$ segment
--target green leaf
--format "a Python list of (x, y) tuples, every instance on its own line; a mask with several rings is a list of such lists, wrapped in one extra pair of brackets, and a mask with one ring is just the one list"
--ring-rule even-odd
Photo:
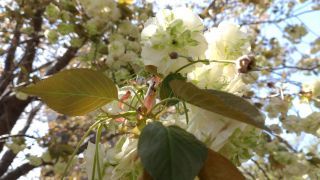
[(155, 122), (153, 123), (149, 123), (143, 130), (140, 136), (138, 147), (138, 153), (141, 159), (143, 165), (145, 169), (154, 179), (161, 180), (193, 180), (197, 175), (202, 167), (205, 160), (206, 160), (208, 151), (204, 144), (203, 144), (198, 140), (191, 134), (180, 128), (176, 126), (171, 126), (167, 127), (163, 126), (160, 122)]
[(85, 40), (84, 38), (72, 38), (70, 42), (71, 46), (74, 47), (80, 48), (83, 44)]
[(53, 30), (49, 30), (46, 35), (50, 44), (51, 42), (52, 44), (57, 42), (58, 38), (59, 40), (59, 35), (56, 30), (52, 29)]
[(175, 95), (189, 103), (204, 109), (221, 115), (227, 117), (252, 125), (256, 127), (264, 129), (270, 131), (267, 127), (264, 126), (264, 118), (258, 109), (247, 101), (242, 98), (232, 94), (226, 92), (214, 90), (208, 90), (200, 89), (191, 83), (186, 82), (181, 80), (172, 80), (170, 83), (170, 87), (171, 87)]
[(58, 7), (51, 3), (46, 7), (46, 14), (50, 22), (52, 23), (57, 22), (55, 21), (59, 18), (60, 12), (60, 11)]
[[(181, 80), (185, 80), (185, 78), (180, 74), (176, 73), (174, 74), (170, 74), (164, 78), (160, 86), (160, 98), (161, 100), (169, 98), (175, 97), (173, 92), (169, 84), (170, 82), (171, 81), (176, 79)], [(172, 100), (167, 102), (167, 105), (170, 106), (177, 104), (180, 101), (174, 100)]]
[(32, 156), (28, 156), (27, 159), (30, 161), (28, 163), (34, 166), (40, 166), (42, 163), (42, 159), (39, 157), (31, 155)]
[(62, 34), (62, 35), (66, 35), (75, 31), (74, 26), (75, 25), (64, 23), (60, 23), (62, 24), (59, 24), (57, 28), (58, 32)]
[(96, 109), (104, 105), (109, 102), (118, 98), (118, 94), (117, 89), (113, 82), (108, 78), (101, 72), (88, 69), (70, 69), (58, 73), (33, 85), (17, 90), (25, 93), (41, 97), (43, 101), (47, 103), (49, 107), (60, 113), (71, 115), (83, 115)]

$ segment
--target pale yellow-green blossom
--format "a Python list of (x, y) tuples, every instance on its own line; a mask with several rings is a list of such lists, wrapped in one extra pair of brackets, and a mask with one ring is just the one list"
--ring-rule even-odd
[(296, 132), (298, 134), (302, 133), (300, 132), (305, 132), (311, 134), (315, 136), (320, 137), (320, 112), (314, 112), (309, 115), (303, 118), (300, 118), (296, 116), (292, 115), (288, 116), (283, 122), (283, 124), (284, 128), (290, 131)]
[(95, 1), (89, 0), (79, 0), (80, 3), (88, 16), (97, 20), (97, 22), (106, 22), (109, 20), (110, 20), (114, 21), (119, 19), (120, 17), (120, 11), (117, 7), (117, 3), (113, 0), (93, 0)]
[[(95, 177), (98, 177), (98, 170), (99, 169), (95, 168), (95, 172), (93, 172), (93, 168), (95, 159), (96, 145), (90, 142), (89, 141), (87, 148), (84, 153), (85, 165), (86, 171), (89, 178), (91, 179), (93, 173), (95, 173)], [(99, 147), (98, 152), (99, 150), (99, 163), (100, 167), (102, 167), (104, 166), (104, 162), (103, 157), (105, 157), (106, 151), (107, 150), (105, 146), (101, 144), (99, 144), (98, 147)]]
[[(188, 74), (188, 80), (200, 88), (220, 90), (239, 95), (243, 94), (248, 88), (246, 84), (251, 83), (257, 79), (256, 74), (239, 74), (234, 64), (217, 62), (212, 62), (208, 65), (203, 64), (197, 67)], [(228, 139), (236, 129), (244, 129), (246, 125), (240, 122), (220, 115), (194, 106), (190, 106), (190, 123), (188, 129), (188, 131), (194, 134), (198, 138), (209, 146), (212, 150), (219, 150), (226, 143)], [(250, 49), (248, 36), (243, 32), (236, 25), (224, 23), (215, 28), (210, 29), (210, 31), (205, 33), (205, 36), (208, 43), (208, 48), (206, 52), (206, 58), (210, 60), (226, 60), (235, 62), (237, 58), (248, 53)]]
[(317, 98), (318, 97), (320, 96), (320, 79), (318, 79), (320, 78), (316, 79), (310, 82), (304, 83), (303, 83), (302, 87), (303, 85), (303, 91), (307, 92), (311, 92), (313, 97)]
[(276, 118), (279, 114), (284, 113), (284, 114), (288, 112), (289, 106), (288, 102), (278, 97), (271, 97), (268, 104), (265, 108), (265, 109), (268, 113), (268, 116), (271, 118)]
[[(145, 65), (151, 65), (155, 66), (160, 74), (166, 75), (189, 63), (189, 61), (184, 58), (170, 59), (169, 55), (171, 52), (175, 52), (181, 55), (196, 59), (204, 56), (204, 53), (207, 48), (207, 44), (203, 35), (204, 26), (199, 16), (187, 8), (178, 8), (173, 10), (163, 10), (157, 13), (156, 17), (149, 19), (145, 24), (141, 35), (142, 41), (142, 53), (141, 51), (142, 60)], [(182, 73), (188, 72), (192, 68), (191, 66), (182, 70)]]
[[(124, 179), (137, 178), (142, 175), (143, 169), (140, 161), (137, 154), (137, 139), (126, 137), (121, 137), (118, 141), (114, 147), (106, 146), (99, 144), (99, 155), (100, 171), (103, 172), (103, 179), (108, 180), (119, 180)], [(89, 180), (92, 176), (92, 170), (94, 161), (95, 149), (96, 145), (92, 143), (89, 143), (87, 149), (84, 154), (86, 170)], [(95, 177), (98, 178), (98, 168), (96, 165), (96, 171)]]
[(189, 105), (190, 114), (190, 122), (187, 128), (187, 132), (188, 131), (196, 136), (200, 140), (205, 143), (208, 147), (216, 151), (220, 150), (227, 141), (228, 139), (236, 129), (244, 129), (246, 126), (246, 124), (237, 121), (220, 115), (203, 109), (195, 106)]
[[(239, 74), (234, 64), (230, 63), (212, 62), (208, 65), (202, 65), (198, 67), (188, 74), (188, 80), (192, 82), (201, 88), (215, 89), (227, 91), (233, 93), (235, 93), (243, 91), (245, 87), (245, 83), (250, 83), (257, 79), (256, 74)], [(208, 60), (226, 60), (231, 62), (234, 61), (240, 57), (249, 53), (250, 51), (249, 36), (244, 32), (236, 25), (228, 23), (222, 23), (217, 27), (212, 28), (205, 33), (205, 37), (208, 44), (208, 48), (205, 53)]]
[(206, 57), (207, 59), (216, 60), (235, 60), (241, 56), (244, 55), (248, 54), (250, 51), (250, 41), (249, 37), (244, 31), (240, 30), (239, 26), (238, 26), (234, 24), (223, 22), (225, 23), (221, 23), (218, 27), (214, 27), (210, 29), (205, 33), (205, 37), (208, 43), (208, 48), (206, 52)]

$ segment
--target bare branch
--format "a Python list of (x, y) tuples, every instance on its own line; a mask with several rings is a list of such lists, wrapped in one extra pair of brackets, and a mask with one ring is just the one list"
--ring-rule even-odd
[(37, 137), (25, 134), (17, 134), (13, 135), (9, 135), (1, 136), (0, 138), (0, 142), (4, 142), (8, 139), (10, 138), (21, 137), (25, 137), (33, 139), (39, 139)]
[(250, 160), (253, 161), (258, 168), (259, 168), (266, 178), (267, 180), (271, 180), (270, 179), (266, 172), (260, 165), (256, 160), (252, 159)]
[(25, 134), (29, 128), (34, 118), (38, 112), (41, 108), (42, 107), (42, 103), (41, 103), (38, 105), (33, 109), (31, 111), (29, 114), (28, 118), (23, 129), (21, 131), (20, 130), (18, 134)]
[(32, 165), (28, 163), (25, 163), (14, 170), (1, 177), (0, 180), (10, 180), (17, 179), (22, 176), (26, 174), (30, 171), (37, 167), (37, 166)]
[(298, 151), (293, 148), (289, 143), (290, 142), (288, 142), (280, 136), (279, 135), (275, 135), (276, 138), (281, 142), (286, 145), (288, 149), (289, 149), (295, 153), (298, 153)]
[[(17, 154), (15, 153), (11, 150), (7, 150), (0, 161), (0, 176), (2, 176), (8, 169), (10, 165), (13, 161)], [(42, 105), (43, 104), (40, 104), (33, 109), (32, 109), (27, 119), (27, 121), (23, 129), (19, 131), (18, 135), (14, 135), (17, 136), (24, 136), (32, 138), (34, 137), (32, 136), (25, 135), (25, 134), (29, 128), (35, 116), (40, 109)], [(3, 147), (3, 142), (0, 142), (1, 148)], [(8, 137), (12, 137), (12, 134), (11, 136), (7, 136), (6, 138)]]
[[(22, 100), (17, 99), (15, 95), (4, 96), (0, 101), (0, 113), (1, 111), (0, 118), (0, 125), (1, 123), (0, 130), (0, 135), (9, 134), (11, 130), (22, 113), (27, 105), (32, 101), (32, 98), (31, 97), (24, 101)], [(1, 146), (0, 149), (2, 149)]]
[(241, 26), (250, 25), (267, 24), (275, 23), (279, 23), (281, 22), (289, 19), (298, 17), (304, 14), (316, 12), (316, 10), (306, 10), (306, 11), (295, 14), (290, 15), (289, 13), (287, 16), (286, 16), (282, 18), (271, 20), (254, 21), (248, 22), (243, 22), (239, 25)]
[(209, 5), (208, 7), (204, 9), (200, 15), (200, 17), (204, 18), (209, 16), (209, 10), (214, 8), (215, 6), (215, 4), (216, 0), (213, 0)]
[(320, 68), (320, 64), (317, 65), (313, 67), (304, 67), (292, 66), (284, 65), (280, 67), (271, 68), (261, 69), (260, 70), (274, 71), (277, 70), (289, 69), (293, 69), (307, 71), (312, 71), (317, 69)]
[(21, 20), (17, 20), (17, 23), (15, 29), (13, 38), (11, 42), (11, 44), (8, 50), (7, 55), (5, 62), (5, 67), (3, 72), (0, 78), (0, 95), (2, 94), (10, 83), (12, 78), (12, 76), (13, 70), (12, 72), (14, 57), (15, 57), (15, 53), (19, 43), (21, 34), (20, 29), (21, 28), (23, 23), (22, 22)]
[(1, 160), (0, 163), (0, 177), (7, 172), (8, 168), (11, 164), (13, 161), (13, 160), (16, 156), (15, 152), (14, 154), (12, 150), (7, 150), (3, 155)]
[(75, 47), (69, 47), (65, 53), (64, 54), (64, 55), (59, 58), (58, 59), (56, 64), (47, 71), (46, 75), (51, 75), (57, 72), (58, 72), (69, 64), (69, 63), (75, 56), (79, 48)]
[(21, 60), (21, 64), (27, 72), (28, 74), (25, 74), (25, 72), (21, 71), (20, 72), (18, 80), (18, 84), (20, 82), (26, 81), (28, 80), (28, 76), (29, 74), (32, 70), (32, 66), (36, 55), (37, 47), (39, 45), (40, 41), (40, 36), (38, 36), (38, 34), (41, 30), (41, 28), (43, 20), (42, 16), (44, 12), (44, 10), (42, 7), (41, 9), (37, 9), (34, 15), (33, 14), (32, 22), (34, 31), (35, 32), (31, 34), (31, 39), (25, 43), (27, 43), (26, 49), (24, 55)]

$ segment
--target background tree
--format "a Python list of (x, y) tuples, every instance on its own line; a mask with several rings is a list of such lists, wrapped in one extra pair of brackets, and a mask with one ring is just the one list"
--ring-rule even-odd
[[(46, 76), (52, 75), (66, 68), (81, 67), (104, 70), (112, 80), (118, 84), (127, 79), (133, 74), (140, 71), (138, 61), (141, 52), (140, 33), (146, 20), (164, 5), (156, 1), (151, 4), (144, 1), (118, 1), (106, 0), (101, 4), (83, 0), (7, 0), (0, 3), (0, 69), (1, 73), (0, 82), (0, 149), (2, 153), (0, 164), (0, 179), (16, 179), (39, 167), (43, 167), (42, 176), (60, 176), (77, 143), (94, 119), (94, 113), (82, 118), (72, 118), (60, 115), (49, 122), (49, 131), (47, 135), (39, 137), (27, 131), (37, 118), (42, 118), (52, 112), (36, 98), (15, 91), (16, 87), (36, 82)], [(222, 150), (224, 155), (241, 167), (247, 178), (276, 179), (308, 175), (311, 179), (320, 177), (318, 167), (320, 162), (318, 145), (319, 129), (319, 81), (308, 86), (301, 83), (318, 75), (320, 66), (319, 54), (320, 48), (319, 32), (315, 29), (316, 24), (305, 24), (305, 19), (320, 17), (318, 0), (297, 2), (293, 0), (265, 1), (243, 1), (215, 0), (199, 2), (179, 1), (179, 5), (186, 5), (193, 8), (203, 19), (207, 28), (217, 25), (224, 21), (233, 20), (246, 29), (251, 38), (251, 48), (256, 60), (257, 68), (256, 73), (246, 79), (255, 87), (243, 97), (250, 99), (265, 112), (269, 119), (269, 127), (280, 136), (272, 136), (265, 132), (261, 133), (253, 128), (248, 128), (243, 132), (236, 131)], [(44, 151), (41, 157), (35, 156), (27, 149), (37, 143)], [(307, 117), (304, 109), (296, 109), (300, 101), (310, 105), (313, 113)], [(20, 119), (27, 121), (17, 134), (11, 132)], [(80, 166), (75, 166), (72, 176), (83, 176)], [(19, 155), (26, 156), (27, 161), (14, 162), (15, 169), (10, 167)], [(108, 134), (103, 141), (112, 141), (118, 134)], [(97, 15), (95, 11), (104, 6), (110, 9)], [(116, 42), (121, 37), (128, 43), (124, 46)], [(302, 143), (309, 138), (316, 140), (311, 145)], [(87, 147), (85, 142), (77, 153), (81, 153)], [(95, 141), (94, 133), (86, 141)], [(127, 63), (121, 64), (118, 58), (125, 59)], [(297, 141), (286, 141), (292, 137), (297, 138)], [(270, 30), (278, 30), (270, 35)], [(304, 139), (306, 133), (311, 135)]]

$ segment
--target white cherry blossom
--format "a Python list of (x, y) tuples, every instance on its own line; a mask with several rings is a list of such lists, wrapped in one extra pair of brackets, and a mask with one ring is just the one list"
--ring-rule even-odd
[[(141, 35), (142, 41), (142, 54), (141, 52), (142, 59), (145, 65), (152, 65), (156, 67), (159, 73), (166, 75), (189, 63), (185, 58), (180, 57), (176, 59), (170, 59), (169, 55), (171, 52), (175, 52), (181, 55), (196, 59), (203, 56), (205, 51), (208, 47), (202, 32), (204, 28), (200, 17), (187, 8), (178, 8), (173, 10), (162, 10), (155, 17), (148, 20), (145, 24)], [(188, 72), (191, 68), (186, 68), (181, 72)]]

